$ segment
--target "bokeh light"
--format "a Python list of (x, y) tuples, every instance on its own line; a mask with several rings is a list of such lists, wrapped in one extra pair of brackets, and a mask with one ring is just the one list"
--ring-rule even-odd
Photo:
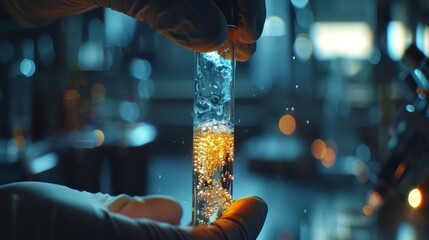
[(133, 102), (125, 101), (124, 101), (120, 103), (119, 110), (120, 117), (124, 120), (128, 122), (135, 122), (138, 118), (140, 114), (140, 110), (137, 104)]
[(296, 127), (296, 122), (295, 118), (291, 115), (290, 114), (286, 114), (280, 118), (279, 124), (279, 128), (282, 133), (286, 135), (290, 135), (295, 131)]
[(98, 129), (94, 130), (93, 132), (96, 137), (96, 145), (97, 147), (101, 146), (105, 139), (105, 135), (104, 135), (103, 131), (102, 131)]
[(324, 166), (327, 168), (329, 168), (333, 166), (336, 160), (336, 154), (335, 150), (329, 147), (327, 147), (322, 151), (322, 155), (320, 160), (321, 160), (323, 166)]
[(320, 139), (315, 139), (317, 140), (314, 140), (311, 146), (311, 151), (313, 156), (317, 159), (321, 159), (322, 157), (322, 152), (326, 149), (326, 145), (324, 141)]
[(418, 188), (414, 188), (416, 189), (411, 190), (408, 195), (408, 201), (409, 205), (413, 208), (417, 208), (421, 206), (422, 200), (423, 199), (421, 190)]
[(33, 60), (29, 59), (23, 59), (20, 64), (20, 70), (23, 75), (27, 77), (31, 77), (35, 72), (36, 70), (36, 66)]

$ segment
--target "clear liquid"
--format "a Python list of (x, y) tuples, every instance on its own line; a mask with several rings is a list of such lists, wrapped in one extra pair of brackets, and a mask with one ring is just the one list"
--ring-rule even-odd
[(209, 224), (221, 215), (229, 207), (232, 202), (233, 163), (234, 155), (234, 135), (232, 130), (228, 125), (223, 122), (211, 122), (202, 125), (194, 130), (193, 163), (193, 225)]

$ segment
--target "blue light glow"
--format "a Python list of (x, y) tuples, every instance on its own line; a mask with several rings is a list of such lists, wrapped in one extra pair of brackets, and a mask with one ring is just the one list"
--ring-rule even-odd
[(143, 80), (149, 78), (152, 72), (152, 67), (150, 62), (146, 60), (137, 58), (135, 58), (131, 60), (130, 67), (130, 72), (131, 76), (135, 77), (135, 78)]
[(34, 61), (30, 59), (23, 59), (20, 64), (20, 70), (23, 75), (27, 77), (31, 77), (35, 72), (36, 71), (36, 67)]
[(119, 107), (119, 111), (120, 117), (124, 120), (128, 122), (135, 122), (138, 118), (140, 114), (140, 112), (139, 108), (137, 104), (133, 102), (124, 101), (120, 103)]

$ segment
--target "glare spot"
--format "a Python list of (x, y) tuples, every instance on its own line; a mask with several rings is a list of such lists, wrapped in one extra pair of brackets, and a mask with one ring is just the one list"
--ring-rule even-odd
[(157, 132), (155, 127), (151, 125), (147, 124), (140, 123), (132, 128), (126, 130), (125, 132), (125, 136), (124, 143), (128, 145), (129, 146), (141, 146), (143, 145), (151, 142), (156, 138)]
[(27, 77), (31, 77), (35, 72), (36, 71), (36, 67), (34, 61), (30, 59), (23, 59), (20, 64), (20, 70), (23, 75)]
[(415, 111), (415, 107), (412, 105), (408, 104), (407, 106), (406, 104), (406, 110), (409, 112), (414, 112)]
[(310, 29), (310, 34), (314, 47), (314, 53), (317, 58), (321, 60), (326, 60), (340, 58), (367, 59), (373, 48), (373, 33), (371, 28), (368, 23), (364, 22), (313, 22), (313, 23)]
[(97, 147), (101, 146), (105, 139), (105, 135), (104, 135), (103, 131), (96, 129), (98, 130), (94, 130), (93, 132), (96, 137), (96, 145)]
[(407, 46), (411, 40), (411, 35), (410, 31), (405, 25), (405, 24), (399, 21), (391, 21), (388, 23), (387, 30), (387, 49), (388, 54), (392, 60), (400, 60), (407, 47)]
[(293, 45), (293, 48), (294, 52), (300, 60), (306, 61), (309, 60), (312, 55), (313, 51), (313, 47), (310, 38), (305, 34), (301, 34), (297, 36)]
[(150, 62), (146, 60), (137, 58), (135, 58), (131, 60), (130, 67), (130, 72), (131, 76), (135, 77), (135, 78), (143, 80), (149, 78), (152, 72), (152, 67)]
[(120, 117), (124, 120), (128, 122), (134, 122), (138, 119), (140, 112), (139, 108), (137, 104), (133, 102), (124, 101), (120, 103), (119, 110)]
[(80, 45), (78, 52), (78, 61), (80, 69), (85, 70), (102, 70), (104, 66), (103, 66), (105, 58), (104, 53), (103, 45), (99, 42), (95, 41), (86, 41)]
[(288, 114), (286, 114), (280, 118), (279, 124), (279, 128), (282, 133), (286, 135), (290, 135), (295, 131), (296, 127), (296, 123), (295, 119), (292, 115)]
[(329, 168), (333, 166), (335, 162), (336, 158), (336, 153), (333, 149), (328, 147), (329, 148), (325, 148), (322, 152), (321, 161), (323, 166), (326, 166), (324, 167)]
[(315, 139), (317, 140), (314, 140), (311, 146), (312, 155), (317, 159), (321, 159), (322, 155), (322, 152), (326, 149), (326, 145), (324, 141), (320, 139)]
[(421, 205), (422, 201), (422, 194), (420, 190), (421, 189), (416, 188), (412, 190), (411, 190), (408, 195), (408, 202), (410, 206), (414, 208), (418, 208)]
[(363, 214), (368, 217), (372, 215), (373, 211), (372, 207), (368, 205), (365, 205), (362, 210)]

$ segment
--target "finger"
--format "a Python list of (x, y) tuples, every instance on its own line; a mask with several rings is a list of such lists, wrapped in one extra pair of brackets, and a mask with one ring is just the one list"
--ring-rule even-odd
[(250, 59), (253, 55), (256, 50), (256, 43), (252, 43), (248, 44), (237, 41), (236, 42), (236, 60), (242, 62), (244, 62)]
[(212, 240), (216, 239), (241, 240), (256, 239), (264, 223), (267, 213), (267, 204), (261, 199), (257, 197), (247, 197), (234, 202), (222, 216), (210, 225), (201, 225), (190, 230), (193, 239), (199, 239)]
[(191, 50), (201, 52), (206, 52), (214, 50), (221, 46), (226, 40), (228, 32), (227, 22), (223, 14), (213, 1), (190, 0), (159, 0), (157, 1), (151, 1), (144, 15), (144, 19), (148, 24), (152, 28), (169, 39)]
[(222, 216), (211, 225), (221, 227), (227, 234), (229, 239), (256, 239), (264, 224), (268, 209), (267, 204), (261, 199), (257, 197), (249, 197), (241, 199), (234, 202), (226, 212)]
[(173, 199), (166, 197), (147, 197), (141, 198), (135, 197), (131, 197), (127, 195), (120, 195), (113, 201), (107, 206), (107, 210), (111, 212), (121, 214), (133, 218), (146, 218), (158, 221), (173, 224), (179, 226), (182, 215), (182, 209), (179, 203)]
[(244, 43), (253, 43), (261, 36), (266, 16), (265, 0), (238, 0), (238, 12), (239, 20), (237, 36), (238, 40)]

